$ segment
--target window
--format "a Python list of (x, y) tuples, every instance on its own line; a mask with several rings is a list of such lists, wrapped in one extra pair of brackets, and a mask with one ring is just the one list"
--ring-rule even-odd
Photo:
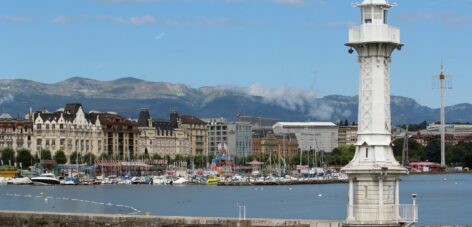
[(61, 124), (60, 125), (60, 129), (64, 129), (63, 125), (64, 126), (65, 125)]
[(37, 129), (41, 130), (39, 129), (41, 129), (41, 124), (37, 124)]
[(372, 9), (370, 8), (365, 8), (363, 12), (363, 17), (365, 25), (366, 24), (368, 24), (372, 23)]
[(387, 22), (388, 11), (386, 10), (382, 11), (384, 12), (384, 18), (383, 16), (384, 22), (384, 24), (387, 24), (388, 20)]
[(366, 157), (364, 158), (368, 158), (368, 154), (369, 152), (367, 147), (366, 150)]

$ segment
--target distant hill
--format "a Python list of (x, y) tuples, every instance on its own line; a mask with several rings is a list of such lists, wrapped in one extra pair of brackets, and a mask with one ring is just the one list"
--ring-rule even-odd
[[(203, 118), (212, 117), (224, 117), (233, 120), (238, 112), (244, 115), (269, 117), (289, 121), (306, 121), (310, 120), (329, 121), (337, 121), (347, 119), (351, 121), (357, 121), (357, 96), (351, 97), (347, 96), (333, 95), (317, 98), (311, 92), (288, 88), (270, 89), (257, 85), (246, 88), (230, 87), (210, 87), (192, 88), (182, 84), (146, 81), (134, 78), (123, 78), (111, 81), (101, 81), (78, 77), (74, 77), (67, 80), (53, 84), (48, 84), (27, 80), (0, 80), (0, 111), (9, 113), (13, 116), (23, 116), (28, 110), (30, 106), (35, 110), (45, 108), (52, 111), (62, 107), (67, 103), (74, 102), (81, 102), (87, 110), (108, 111), (118, 112), (123, 115), (136, 118), (141, 107), (148, 107), (153, 115), (163, 117), (168, 115), (170, 109), (175, 109), (182, 113), (195, 115)], [(392, 118), (394, 124), (417, 123), (424, 121), (432, 122), (438, 120), (439, 110), (420, 105), (414, 99), (398, 96), (392, 96)], [(448, 122), (472, 122), (472, 104), (460, 104), (447, 107), (446, 112)]]

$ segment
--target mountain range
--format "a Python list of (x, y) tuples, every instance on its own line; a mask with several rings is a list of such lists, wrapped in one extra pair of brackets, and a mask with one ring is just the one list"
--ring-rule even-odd
[[(13, 116), (23, 116), (32, 107), (33, 111), (45, 108), (52, 112), (68, 103), (81, 102), (86, 110), (116, 112), (124, 116), (134, 118), (138, 116), (140, 108), (147, 107), (153, 116), (166, 118), (170, 110), (174, 109), (181, 113), (194, 115), (203, 118), (224, 117), (234, 121), (237, 113), (248, 116), (259, 116), (279, 119), (285, 121), (337, 121), (342, 120), (357, 121), (357, 114), (358, 96), (349, 96), (331, 95), (323, 97), (316, 97), (313, 92), (285, 87), (273, 89), (258, 85), (243, 88), (239, 87), (221, 86), (193, 88), (185, 85), (162, 82), (152, 82), (130, 77), (109, 81), (102, 81), (78, 77), (74, 77), (61, 82), (50, 84), (21, 79), (9, 80), (0, 80), (0, 111), (9, 113)], [(433, 122), (439, 120), (439, 110), (420, 105), (414, 99), (398, 96), (391, 96), (392, 116), (393, 124), (419, 123), (424, 121)], [(446, 107), (447, 122), (472, 122), (472, 105), (465, 103)]]

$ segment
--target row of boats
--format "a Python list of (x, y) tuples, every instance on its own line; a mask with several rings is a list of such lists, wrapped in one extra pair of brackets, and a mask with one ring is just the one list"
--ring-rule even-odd
[(181, 185), (186, 184), (189, 182), (186, 178), (180, 177), (165, 176), (143, 177), (134, 177), (130, 178), (126, 177), (113, 177), (115, 176), (107, 177), (87, 178), (81, 178), (83, 179), (69, 177), (67, 178), (61, 177), (57, 177), (52, 173), (44, 173), (39, 176), (31, 177), (22, 177), (8, 178), (0, 177), (0, 185), (4, 184), (17, 185), (89, 185), (112, 184), (145, 184), (168, 185)]
[(45, 173), (34, 177), (0, 178), (0, 184), (25, 185), (96, 185), (119, 184), (139, 184), (162, 185), (183, 185), (187, 184), (208, 185), (237, 185), (286, 184), (293, 184), (320, 183), (339, 182), (347, 179), (347, 176), (337, 173), (321, 176), (316, 175), (305, 177), (294, 177), (289, 175), (283, 176), (276, 176), (272, 175), (268, 176), (248, 176), (235, 174), (230, 176), (218, 176), (214, 175), (178, 177), (174, 175), (146, 176), (125, 177), (111, 176), (106, 177), (102, 176), (98, 176), (95, 178), (71, 178), (57, 177), (51, 173)]

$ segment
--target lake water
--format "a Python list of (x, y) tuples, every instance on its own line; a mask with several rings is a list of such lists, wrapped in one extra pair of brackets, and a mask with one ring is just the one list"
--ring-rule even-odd
[[(238, 217), (238, 204), (246, 205), (247, 217), (331, 220), (344, 220), (346, 216), (346, 209), (348, 189), (348, 184), (332, 184), (322, 185), (236, 187), (195, 186), (110, 185), (90, 186), (16, 186), (8, 185), (0, 186), (0, 210), (18, 210), (64, 212), (109, 213), (115, 213), (124, 214), (149, 212), (154, 215), (179, 216)], [(466, 224), (472, 224), (472, 174), (451, 174), (447, 175), (433, 175), (407, 176), (402, 178), (401, 187), (401, 203), (411, 203), (411, 193), (417, 193), (418, 197), (420, 224), (447, 224), (451, 225)]]

